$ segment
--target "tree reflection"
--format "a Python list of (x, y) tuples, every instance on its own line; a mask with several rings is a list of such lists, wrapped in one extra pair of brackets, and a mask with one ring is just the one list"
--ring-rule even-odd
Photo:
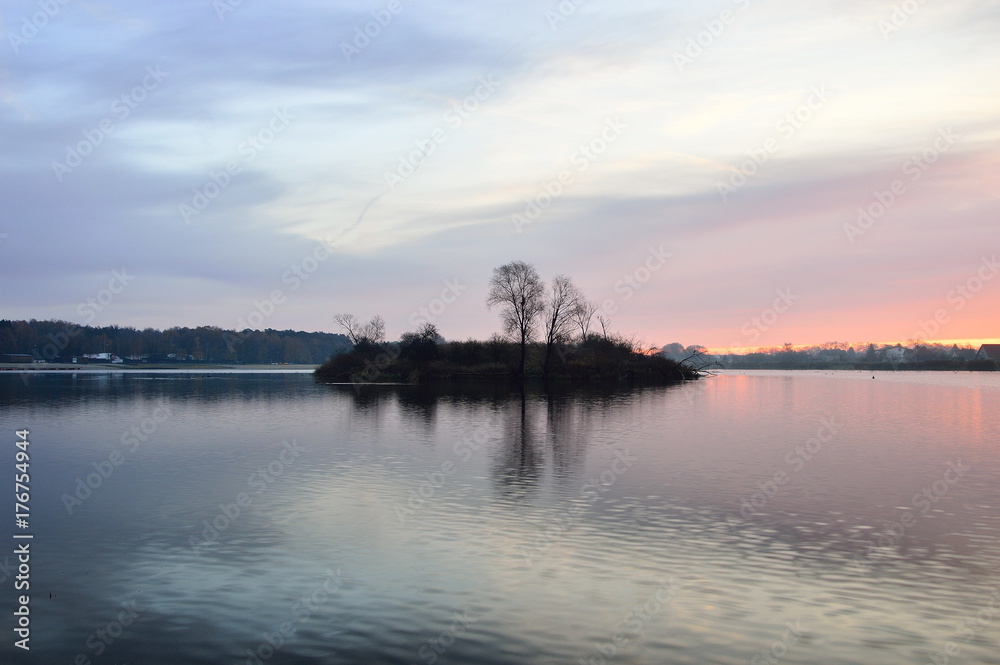
[(494, 477), (502, 496), (508, 499), (522, 499), (534, 490), (538, 483), (543, 457), (538, 449), (536, 429), (539, 409), (539, 399), (534, 395), (529, 397), (523, 386), (516, 396), (512, 397), (504, 410), (502, 445), (496, 452), (494, 464)]

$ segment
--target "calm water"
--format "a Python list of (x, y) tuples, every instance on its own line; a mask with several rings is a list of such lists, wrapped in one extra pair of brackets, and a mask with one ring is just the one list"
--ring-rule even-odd
[[(1000, 374), (733, 373), (673, 387), (627, 392), (518, 393), (487, 387), (442, 392), (399, 386), (320, 386), (306, 373), (197, 373), (0, 375), (5, 440), (21, 427), (31, 431), (32, 633), (30, 657), (12, 647), (13, 582), (4, 571), (2, 662), (131, 664), (238, 663), (870, 663), (1000, 663)], [(13, 473), (13, 447), (9, 444), (3, 474)], [(16, 531), (10, 518), (3, 539)]]

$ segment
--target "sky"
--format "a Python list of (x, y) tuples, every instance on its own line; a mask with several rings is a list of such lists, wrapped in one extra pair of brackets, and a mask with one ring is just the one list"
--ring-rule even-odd
[(0, 319), (60, 319), (89, 325), (250, 327), (336, 332), (335, 313), (385, 317), (389, 339), (432, 321), (447, 339), (486, 338), (499, 329), (499, 317), (484, 306), (492, 269), (513, 260), (528, 261), (544, 279), (568, 274), (616, 331), (654, 345), (678, 342), (722, 349), (834, 342), (1000, 339), (1000, 39), (1000, 4), (977, 2), (784, 1), (522, 0), (475, 3), (396, 0), (349, 2), (234, 0), (119, 1), (7, 0), (0, 11)]

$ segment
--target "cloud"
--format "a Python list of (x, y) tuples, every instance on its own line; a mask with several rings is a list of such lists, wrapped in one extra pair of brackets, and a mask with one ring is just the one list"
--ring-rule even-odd
[[(0, 192), (4, 205), (0, 259), (5, 317), (68, 317), (123, 264), (136, 271), (136, 282), (101, 315), (110, 324), (230, 326), (276, 288), (289, 297), (271, 320), (278, 327), (330, 330), (332, 312), (383, 313), (394, 333), (407, 329), (411, 313), (434, 298), (448, 278), (468, 281), (468, 291), (441, 316), (446, 337), (488, 336), (497, 323), (481, 304), (491, 267), (517, 257), (532, 261), (544, 275), (569, 274), (596, 299), (618, 301), (615, 326), (645, 336), (721, 346), (782, 287), (802, 292), (802, 300), (772, 333), (776, 339), (810, 343), (825, 330), (882, 340), (912, 327), (913, 312), (929, 311), (996, 243), (997, 89), (997, 10), (974, 2), (927, 5), (884, 30), (893, 9), (864, 3), (746, 4), (585, 3), (571, 11), (524, 0), (491, 6), (404, 2), (394, 15), (378, 0), (345, 7), (304, 0), (281, 4), (242, 2), (221, 18), (210, 2), (191, 0), (168, 4), (68, 3), (16, 51), (12, 45), (0, 69)], [(673, 254), (670, 263), (626, 299), (615, 286), (661, 244)], [(897, 178), (907, 190), (854, 241), (844, 229)], [(294, 290), (282, 276), (303, 262), (323, 238), (337, 238), (332, 256)], [(902, 170), (908, 159), (925, 152), (944, 128), (961, 137), (915, 180)], [(977, 308), (1000, 304), (992, 286), (969, 306), (969, 326), (956, 314), (954, 331), (987, 324)], [(17, 36), (37, 2), (9, 2), (3, 27)], [(540, 213), (519, 231), (513, 219), (535, 204)], [(676, 59), (693, 41), (698, 56), (680, 68)], [(58, 172), (73, 152), (87, 152), (69, 172)], [(608, 122), (625, 127), (609, 141)], [(740, 180), (724, 201), (719, 188)], [(723, 8), (734, 17), (719, 28)]]

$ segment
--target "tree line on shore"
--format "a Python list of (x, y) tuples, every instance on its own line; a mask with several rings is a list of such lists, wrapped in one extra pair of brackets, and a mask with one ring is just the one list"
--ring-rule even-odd
[(998, 370), (998, 365), (993, 359), (982, 357), (971, 345), (947, 345), (930, 342), (912, 341), (908, 344), (880, 344), (870, 343), (854, 345), (841, 342), (830, 342), (818, 345), (797, 347), (788, 342), (780, 347), (764, 347), (743, 353), (731, 352), (712, 354), (702, 347), (685, 347), (676, 343), (665, 345), (661, 351), (665, 356), (676, 358), (690, 356), (693, 350), (698, 351), (696, 365), (730, 369), (848, 369), (871, 370)]
[[(384, 319), (377, 315), (365, 323), (351, 314), (338, 314), (334, 318), (353, 345), (352, 351), (335, 355), (315, 371), (319, 378), (356, 383), (399, 381), (411, 382), (463, 378), (509, 378), (521, 381), (529, 377), (578, 381), (626, 379), (649, 382), (664, 382), (697, 378), (698, 373), (683, 363), (651, 352), (634, 339), (609, 331), (610, 322), (598, 312), (597, 304), (586, 299), (568, 276), (558, 274), (546, 285), (533, 266), (520, 260), (494, 268), (485, 305), (500, 315), (501, 331), (486, 341), (473, 340), (445, 342), (435, 324), (423, 323), (418, 330), (404, 333), (398, 342), (386, 342)], [(591, 330), (596, 315), (601, 333)]]
[(277, 363), (304, 364), (320, 364), (334, 353), (350, 349), (352, 345), (347, 336), (337, 333), (266, 330), (227, 330), (212, 326), (174, 327), (163, 330), (116, 326), (94, 327), (58, 320), (0, 320), (0, 353), (29, 355), (38, 362), (72, 362), (72, 358), (91, 354), (110, 353), (129, 362), (268, 364)]

